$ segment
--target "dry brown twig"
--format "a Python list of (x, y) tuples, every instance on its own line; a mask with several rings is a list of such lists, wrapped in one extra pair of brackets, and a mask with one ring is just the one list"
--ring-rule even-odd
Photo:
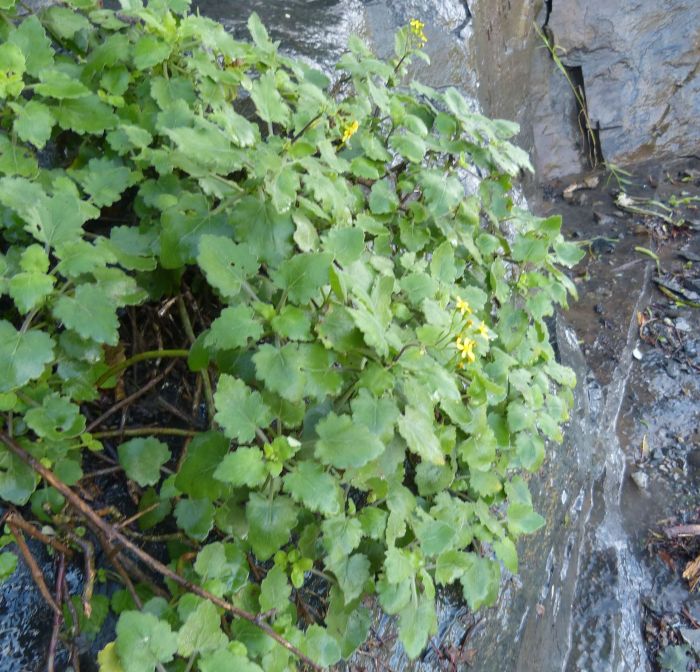
[[(50, 485), (63, 495), (68, 503), (96, 530), (103, 534), (108, 545), (115, 545), (132, 554), (152, 570), (176, 583), (186, 590), (211, 602), (234, 616), (254, 624), (284, 648), (312, 669), (321, 672), (322, 668), (262, 620), (259, 615), (248, 612), (196, 585), (187, 580), (153, 557), (134, 543), (95, 513), (89, 505), (51, 471), (45, 467), (13, 439), (4, 432), (0, 432), (0, 441), (15, 455), (34, 470)], [(52, 596), (46, 591), (50, 602), (54, 602)]]

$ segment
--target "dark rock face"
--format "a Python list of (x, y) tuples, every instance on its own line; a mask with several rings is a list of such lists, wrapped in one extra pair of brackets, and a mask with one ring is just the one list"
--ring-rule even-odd
[(516, 120), (521, 124), (520, 143), (531, 152), (539, 181), (573, 174), (590, 167), (575, 98), (569, 83), (551, 58), (535, 28), (546, 24), (561, 60), (574, 78), (581, 75), (591, 126), (598, 130), (603, 160), (622, 165), (654, 157), (699, 154), (700, 148), (700, 3), (695, 0), (620, 0), (613, 2), (583, 2), (579, 0), (474, 0), (470, 6), (474, 17), (470, 56), (479, 81), (478, 98), (486, 114)]
[(578, 0), (555, 0), (549, 20), (556, 44), (563, 48), (562, 59), (567, 66), (581, 66), (590, 118), (594, 126), (599, 124), (602, 153), (607, 160), (620, 164), (653, 156), (696, 153), (700, 144), (700, 125), (696, 122), (700, 114), (700, 4), (695, 0), (663, 0), (655, 2), (628, 0), (613, 2), (582, 3)]

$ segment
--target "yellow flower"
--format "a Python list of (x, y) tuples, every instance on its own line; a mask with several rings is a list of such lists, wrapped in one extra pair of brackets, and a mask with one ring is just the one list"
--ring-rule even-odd
[(471, 363), (475, 361), (475, 355), (473, 349), (476, 344), (474, 340), (468, 338), (464, 338), (464, 340), (461, 336), (456, 339), (456, 344), (457, 348), (460, 353), (460, 359), (467, 359)]
[(411, 32), (414, 35), (424, 44), (427, 42), (427, 38), (424, 33), (425, 24), (417, 19), (411, 19), (409, 23)]
[(462, 315), (471, 314), (472, 312), (471, 308), (468, 302), (460, 298), (458, 298), (456, 302), (456, 309), (459, 310)]
[(359, 129), (359, 121), (355, 120), (348, 124), (344, 127), (342, 139), (342, 143), (346, 143)]
[(478, 327), (477, 329), (477, 333), (481, 336), (487, 339), (490, 339), (490, 333), (485, 323), (481, 322)]

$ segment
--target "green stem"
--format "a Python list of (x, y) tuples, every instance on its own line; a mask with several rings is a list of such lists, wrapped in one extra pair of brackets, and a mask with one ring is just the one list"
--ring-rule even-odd
[[(200, 372), (202, 378), (207, 406), (208, 415), (210, 423), (213, 426), (215, 422), (214, 418), (215, 412), (215, 407), (212, 386), (208, 370), (205, 369)], [(181, 320), (187, 337), (192, 345), (196, 339), (190, 318), (181, 294), (177, 302)]]
[(149, 435), (165, 435), (172, 436), (193, 437), (197, 435), (198, 431), (177, 428), (159, 427), (141, 427), (137, 428), (110, 430), (91, 434), (95, 439), (113, 438), (121, 436), (131, 437)]
[(142, 361), (164, 358), (187, 358), (189, 354), (189, 350), (181, 349), (167, 349), (163, 350), (155, 350), (139, 353), (113, 366), (99, 377), (93, 386), (98, 389), (109, 379), (132, 365)]

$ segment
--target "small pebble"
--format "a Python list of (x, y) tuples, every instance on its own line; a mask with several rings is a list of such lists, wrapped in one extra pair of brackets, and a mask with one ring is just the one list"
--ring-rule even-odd
[(638, 360), (642, 360), (643, 356), (641, 350), (640, 352), (639, 348), (635, 348), (632, 352), (633, 357)]
[(644, 472), (640, 471), (636, 471), (631, 474), (631, 478), (640, 490), (646, 491), (648, 487), (649, 481), (648, 475)]

